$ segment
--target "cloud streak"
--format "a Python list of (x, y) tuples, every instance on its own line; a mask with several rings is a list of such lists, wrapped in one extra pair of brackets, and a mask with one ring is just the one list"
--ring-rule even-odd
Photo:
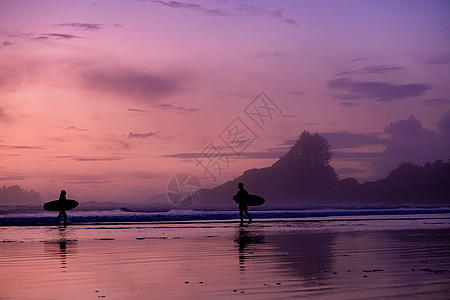
[(209, 9), (202, 5), (187, 2), (169, 1), (164, 1), (152, 0), (148, 1), (144, 0), (144, 2), (152, 2), (160, 4), (171, 8), (178, 9), (185, 9), (194, 11), (205, 15), (210, 16), (229, 17), (233, 15), (228, 12), (223, 10), (217, 9)]
[(143, 133), (136, 133), (130, 132), (128, 136), (130, 138), (136, 138), (141, 139), (151, 137), (156, 135), (157, 134), (153, 132)]
[(118, 161), (122, 160), (121, 158), (117, 157), (73, 157), (72, 159), (79, 162), (91, 162), (108, 161)]
[(252, 5), (244, 4), (239, 4), (235, 6), (234, 10), (211, 9), (203, 5), (188, 2), (172, 1), (148, 0), (140, 0), (143, 2), (151, 2), (166, 6), (175, 9), (184, 9), (194, 11), (202, 14), (207, 16), (226, 17), (257, 17), (272, 18), (288, 24), (298, 26), (298, 23), (293, 19), (289, 18), (285, 16), (283, 10), (279, 9), (275, 10), (271, 10)]
[(74, 126), (69, 126), (71, 127), (66, 127), (65, 130), (81, 131), (87, 131), (87, 129), (79, 128), (78, 128)]
[(161, 103), (160, 108), (167, 111), (171, 111), (175, 112), (179, 114), (184, 114), (189, 113), (201, 111), (197, 108), (187, 107), (176, 106), (169, 104), (162, 104)]
[(272, 18), (277, 19), (285, 23), (292, 25), (298, 26), (298, 24), (295, 20), (285, 17), (284, 14), (283, 10), (277, 9), (279, 10), (270, 10), (252, 5), (242, 4), (238, 6), (237, 7), (237, 11), (238, 11), (240, 15), (249, 16), (256, 16), (261, 17)]
[(60, 23), (62, 24), (57, 24), (54, 26), (61, 27), (68, 27), (73, 28), (79, 30), (93, 31), (97, 31), (103, 29), (104, 25), (105, 24), (89, 23)]
[(12, 149), (19, 150), (29, 150), (44, 149), (44, 147), (40, 146), (34, 146), (16, 145), (0, 145), (0, 148)]
[(398, 65), (373, 65), (375, 66), (370, 66), (358, 69), (359, 70), (341, 72), (336, 75), (338, 76), (357, 75), (376, 74), (384, 74), (382, 75), (391, 74), (403, 73), (407, 70), (404, 66)]
[(37, 40), (47, 40), (51, 38), (58, 40), (67, 40), (78, 39), (82, 39), (83, 37), (71, 34), (52, 33), (48, 33), (46, 34), (42, 34), (35, 38)]
[[(225, 156), (229, 159), (276, 159), (281, 157), (287, 153), (290, 147), (281, 147), (279, 148), (269, 148), (262, 151), (244, 152), (240, 156), (233, 152), (221, 152), (221, 154)], [(178, 153), (165, 155), (162, 157), (170, 158), (174, 158), (186, 160), (187, 159), (205, 159), (205, 153), (199, 152), (184, 152), (182, 153)], [(229, 161), (230, 164), (233, 161)]]
[[(349, 78), (345, 77), (343, 78), (339, 78), (328, 81), (327, 85), (331, 89), (345, 92), (344, 96), (353, 100), (365, 98), (368, 99), (373, 99), (377, 101), (386, 101), (384, 102), (399, 100), (412, 97), (416, 97), (424, 95), (426, 91), (430, 90), (432, 86), (425, 84), (402, 84), (398, 85), (385, 82), (359, 81), (354, 81)], [(342, 99), (342, 95), (336, 95), (335, 98)]]

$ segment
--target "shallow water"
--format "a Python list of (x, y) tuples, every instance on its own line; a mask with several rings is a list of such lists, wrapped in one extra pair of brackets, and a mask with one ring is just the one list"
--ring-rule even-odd
[(65, 228), (39, 226), (25, 227), (0, 227), (0, 299), (227, 299), (236, 296), (252, 299), (275, 299), (313, 298), (336, 299), (399, 298), (447, 299), (450, 286), (450, 223), (448, 218), (404, 219), (398, 218), (394, 220), (350, 220), (305, 222), (300, 220), (257, 222), (241, 228), (234, 223), (221, 222), (114, 225), (82, 225)]

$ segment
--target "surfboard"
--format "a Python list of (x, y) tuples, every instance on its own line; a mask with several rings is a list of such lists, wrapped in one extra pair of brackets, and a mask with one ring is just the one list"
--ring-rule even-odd
[[(247, 205), (250, 206), (258, 206), (264, 204), (265, 200), (265, 199), (260, 196), (256, 195), (249, 195), (249, 197), (247, 201)], [(233, 198), (238, 204), (240, 200), (238, 195), (234, 195)]]
[(61, 200), (56, 200), (45, 203), (43, 207), (44, 209), (49, 211), (53, 211), (70, 210), (78, 206), (79, 203), (75, 200), (67, 199), (68, 200), (59, 201)]

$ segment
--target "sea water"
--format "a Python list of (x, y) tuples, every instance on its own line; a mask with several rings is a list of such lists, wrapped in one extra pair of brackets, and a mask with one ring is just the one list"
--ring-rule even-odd
[[(255, 221), (270, 221), (285, 220), (314, 221), (340, 219), (346, 220), (365, 219), (432, 218), (450, 218), (450, 207), (442, 207), (440, 208), (402, 208), (390, 209), (386, 208), (376, 209), (325, 209), (303, 210), (299, 209), (295, 210), (264, 210), (250, 209), (250, 213)], [(215, 221), (232, 222), (240, 218), (238, 210), (218, 211), (207, 211), (187, 209), (174, 209), (162, 212), (148, 212), (113, 210), (100, 210), (84, 211), (75, 209), (67, 212), (69, 224), (77, 225), (90, 224), (142, 223), (175, 222)], [(53, 224), (58, 212), (36, 211), (21, 209), (15, 207), (0, 207), (0, 226), (29, 226), (48, 225)]]

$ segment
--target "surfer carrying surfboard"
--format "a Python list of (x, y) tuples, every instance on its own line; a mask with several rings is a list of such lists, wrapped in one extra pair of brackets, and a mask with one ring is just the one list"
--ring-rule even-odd
[(55, 221), (57, 223), (59, 223), (62, 216), (63, 218), (64, 216), (64, 226), (68, 225), (67, 224), (67, 215), (64, 209), (63, 209), (65, 206), (63, 202), (62, 201), (66, 201), (66, 191), (64, 190), (62, 190), (60, 194), (58, 202), (59, 201), (61, 201), (60, 208), (59, 214)]
[(243, 214), (245, 213), (249, 219), (248, 223), (250, 224), (252, 222), (252, 218), (248, 212), (248, 201), (250, 196), (247, 190), (245, 188), (244, 190), (244, 185), (242, 182), (238, 183), (238, 188), (239, 190), (234, 198), (235, 201), (239, 204), (240, 218), (241, 222), (240, 225), (242, 228), (243, 224)]

